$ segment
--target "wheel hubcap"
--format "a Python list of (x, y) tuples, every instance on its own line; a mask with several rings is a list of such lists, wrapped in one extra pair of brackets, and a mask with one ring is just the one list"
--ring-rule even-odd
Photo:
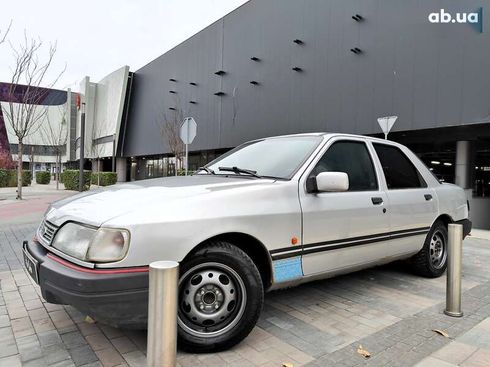
[(180, 279), (179, 310), (178, 324), (184, 329), (195, 336), (206, 337), (221, 335), (234, 326), (240, 319), (243, 313), (246, 300), (246, 292), (244, 284), (241, 278), (234, 270), (223, 264), (217, 263), (207, 263), (196, 266), (185, 273)]
[[(195, 307), (200, 310), (206, 314), (212, 315), (215, 311), (219, 309), (223, 303), (225, 299), (224, 298), (223, 290), (219, 287), (212, 284), (207, 284), (206, 286), (202, 287), (195, 293), (194, 300)], [(185, 297), (185, 301), (188, 301), (187, 297)]]
[(432, 236), (429, 248), (430, 261), (434, 268), (438, 269), (444, 266), (446, 259), (446, 247), (445, 238), (441, 232), (436, 231)]

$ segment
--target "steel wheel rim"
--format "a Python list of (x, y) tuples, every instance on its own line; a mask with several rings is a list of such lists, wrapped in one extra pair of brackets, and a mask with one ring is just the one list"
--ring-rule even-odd
[(430, 240), (429, 251), (430, 261), (432, 265), (435, 269), (439, 269), (443, 267), (446, 261), (447, 254), (446, 247), (446, 243), (444, 235), (439, 231), (435, 231), (432, 235)]
[(190, 269), (179, 279), (178, 325), (188, 333), (198, 337), (208, 338), (222, 335), (234, 327), (240, 320), (244, 312), (246, 303), (246, 289), (243, 281), (236, 271), (221, 263), (211, 262), (198, 265)]

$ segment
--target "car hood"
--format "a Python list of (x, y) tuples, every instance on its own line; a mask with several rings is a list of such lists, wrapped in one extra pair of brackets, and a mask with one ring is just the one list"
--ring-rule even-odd
[(249, 187), (260, 185), (271, 185), (275, 180), (250, 178), (231, 176), (194, 175), (151, 179), (115, 185), (106, 188), (88, 191), (54, 202), (48, 210), (45, 219), (58, 226), (68, 221), (75, 221), (95, 226), (99, 226), (108, 221), (119, 216), (138, 210), (142, 210), (146, 207), (158, 205), (167, 208), (177, 201), (189, 203), (189, 199), (224, 191), (228, 193), (232, 190), (240, 192)]

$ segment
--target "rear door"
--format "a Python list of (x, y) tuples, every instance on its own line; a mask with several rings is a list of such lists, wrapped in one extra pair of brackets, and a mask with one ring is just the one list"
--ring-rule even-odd
[[(303, 251), (302, 262), (304, 275), (309, 276), (317, 274), (333, 273), (345, 269), (349, 269), (357, 265), (371, 262), (386, 255), (390, 227), (388, 209), (388, 200), (386, 194), (379, 184), (379, 178), (372, 159), (373, 149), (362, 139), (338, 137), (329, 141), (318, 159), (312, 163), (300, 180), (299, 194), (303, 215)], [(349, 191), (339, 192), (308, 193), (305, 186), (306, 180), (310, 177), (327, 171), (348, 173), (349, 179)]]
[(398, 146), (387, 143), (372, 143), (386, 181), (388, 201), (389, 199), (392, 238), (397, 240), (399, 251), (403, 253), (416, 252), (422, 247), (426, 236), (438, 212), (436, 195), (427, 184), (407, 154)]

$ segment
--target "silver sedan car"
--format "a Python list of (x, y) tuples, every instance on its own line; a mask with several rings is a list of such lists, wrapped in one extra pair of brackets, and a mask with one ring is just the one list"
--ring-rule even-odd
[(39, 284), (47, 302), (72, 305), (98, 321), (121, 327), (145, 328), (147, 320), (148, 294), (148, 264), (157, 260), (172, 260), (180, 262), (178, 326), (180, 348), (196, 351), (216, 351), (230, 347), (245, 338), (255, 325), (263, 304), (264, 292), (403, 259), (410, 263), (414, 272), (426, 277), (437, 277), (445, 272), (447, 260), (447, 224), (456, 222), (463, 224), (465, 236), (470, 232), (469, 208), (464, 191), (455, 185), (441, 183), (409, 149), (394, 142), (346, 134), (313, 133), (260, 139), (243, 144), (205, 166), (192, 176), (160, 178), (122, 184), (95, 191), (89, 191), (57, 202), (49, 208), (33, 242), (24, 244), (24, 260), (31, 275)]

